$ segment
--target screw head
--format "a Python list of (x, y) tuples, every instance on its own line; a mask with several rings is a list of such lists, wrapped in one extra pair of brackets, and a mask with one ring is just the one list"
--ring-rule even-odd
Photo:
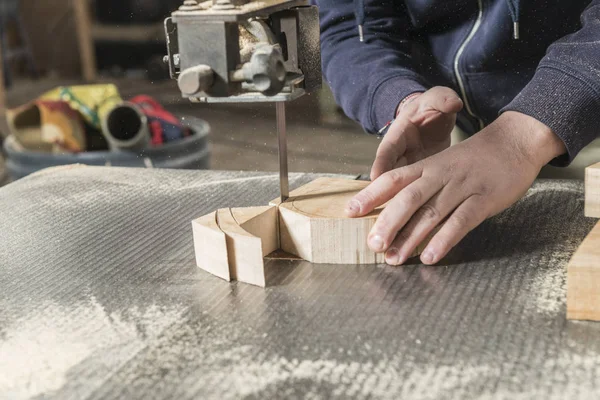
[[(175, 67), (179, 67), (180, 63), (180, 55), (178, 54), (174, 54), (173, 57), (173, 62)], [(162, 59), (163, 63), (168, 64), (169, 62), (169, 57), (168, 55), (164, 55)]]

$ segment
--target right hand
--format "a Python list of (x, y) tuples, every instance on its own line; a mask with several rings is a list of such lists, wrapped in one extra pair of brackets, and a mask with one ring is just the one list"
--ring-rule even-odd
[(456, 121), (456, 114), (463, 108), (463, 103), (459, 96), (451, 88), (438, 86), (415, 96), (400, 106), (395, 120), (382, 140), (378, 148), (375, 160), (372, 167), (370, 176), (373, 181), (384, 173), (393, 169), (409, 165), (442, 151), (450, 146), (450, 135)]

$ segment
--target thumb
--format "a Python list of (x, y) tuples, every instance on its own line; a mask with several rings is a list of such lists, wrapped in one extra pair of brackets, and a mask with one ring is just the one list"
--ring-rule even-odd
[(407, 164), (405, 154), (407, 147), (407, 141), (406, 136), (408, 132), (412, 127), (405, 118), (397, 118), (390, 127), (387, 133), (382, 140), (377, 150), (376, 156), (371, 169), (370, 178), (374, 180), (384, 173), (395, 168), (403, 166)]
[(409, 103), (406, 108), (412, 108), (413, 104), (416, 109), (411, 110), (413, 115), (423, 113), (427, 113), (427, 111), (437, 111), (444, 114), (454, 114), (459, 112), (463, 107), (463, 103), (459, 96), (450, 88), (441, 86), (437, 86), (430, 89), (418, 97), (418, 102)]

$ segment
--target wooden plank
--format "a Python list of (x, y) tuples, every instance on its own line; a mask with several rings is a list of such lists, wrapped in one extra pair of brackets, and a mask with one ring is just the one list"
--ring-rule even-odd
[(89, 0), (72, 0), (72, 4), (75, 15), (76, 32), (79, 45), (80, 58), (82, 71), (85, 81), (90, 82), (95, 81), (97, 76), (94, 44), (92, 36), (92, 28), (91, 17), (89, 5)]
[(254, 231), (257, 236), (249, 232), (239, 225), (233, 215), (231, 209), (218, 209), (217, 214), (217, 223), (226, 236), (230, 272), (233, 278), (239, 281), (265, 287), (266, 282), (263, 257), (277, 249), (276, 230), (276, 211), (274, 207), (268, 207), (266, 211), (246, 221), (243, 225)]
[(193, 221), (192, 222), (194, 247), (197, 266), (210, 273), (228, 281), (232, 278), (230, 274), (226, 237), (219, 227), (216, 220), (216, 212), (212, 212)]
[(567, 319), (588, 320), (600, 321), (600, 222), (598, 222), (582, 243), (572, 257), (567, 268)]
[(585, 168), (585, 203), (584, 212), (585, 216), (590, 217), (600, 218), (600, 163), (598, 163)]

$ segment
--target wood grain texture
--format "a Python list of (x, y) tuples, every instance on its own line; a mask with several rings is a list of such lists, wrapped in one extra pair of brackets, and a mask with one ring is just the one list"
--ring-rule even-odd
[[(226, 236), (227, 249), (230, 273), (233, 278), (239, 281), (265, 287), (266, 283), (263, 257), (277, 249), (277, 216), (276, 207), (255, 207), (251, 210), (221, 209), (217, 210), (217, 223)], [(244, 222), (239, 224), (234, 215)]]
[[(272, 201), (269, 206), (240, 208), (225, 208), (194, 221), (194, 245), (199, 266), (209, 272), (228, 280), (232, 279), (260, 286), (267, 285), (263, 258), (278, 249), (314, 263), (345, 264), (376, 264), (385, 262), (384, 254), (372, 252), (367, 245), (367, 237), (384, 205), (365, 216), (357, 218), (347, 218), (344, 211), (347, 202), (356, 194), (367, 186), (370, 182), (335, 178), (320, 178), (291, 192), (289, 199), (282, 204), (278, 199)], [(429, 237), (413, 254), (418, 256), (428, 241)]]
[(567, 268), (567, 319), (588, 320), (600, 321), (600, 222), (598, 222), (582, 243), (572, 257)]
[(379, 209), (364, 217), (356, 218), (347, 218), (344, 211), (346, 203), (356, 194), (370, 183), (366, 181), (333, 178), (319, 178), (291, 192), (288, 200), (281, 204), (279, 199), (272, 200), (270, 204), (279, 205), (280, 231), (281, 249), (289, 253), (297, 255), (310, 262), (323, 263), (349, 263), (353, 264), (374, 263), (380, 263), (384, 261), (383, 255), (374, 253), (367, 247), (366, 238), (380, 211)]
[[(349, 200), (371, 182), (336, 178), (320, 178), (291, 192), (289, 199), (281, 204), (278, 198), (269, 203), (279, 206), (281, 248), (285, 251), (299, 256), (309, 261), (317, 263), (348, 264), (375, 264), (384, 262), (384, 254), (371, 251), (367, 245), (367, 237), (381, 211), (386, 205), (382, 205), (367, 215), (359, 218), (348, 218), (345, 214), (345, 206)], [(411, 255), (415, 256), (421, 253), (429, 238)]]
[(311, 226), (310, 219), (303, 215), (283, 207), (279, 207), (279, 237), (281, 250), (291, 254), (296, 255), (303, 259), (310, 261), (312, 257), (312, 249), (310, 245), (311, 241)]
[(590, 217), (600, 218), (600, 163), (598, 163), (585, 168), (585, 208), (584, 210), (585, 216)]
[(197, 266), (212, 274), (228, 281), (231, 280), (226, 240), (226, 236), (219, 227), (216, 220), (216, 212), (213, 212), (192, 221), (194, 247)]
[(278, 219), (277, 207), (269, 206), (260, 206), (258, 207), (232, 208), (231, 212), (240, 227), (249, 233), (261, 239), (263, 253), (265, 256), (279, 248)]

